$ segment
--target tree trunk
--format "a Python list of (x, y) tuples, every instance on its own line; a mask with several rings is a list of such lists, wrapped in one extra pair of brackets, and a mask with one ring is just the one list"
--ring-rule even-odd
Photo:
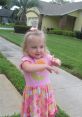
[(43, 14), (40, 14), (39, 17), (38, 28), (40, 30), (41, 30), (42, 24)]
[(27, 23), (26, 12), (25, 11), (21, 14), (20, 18), (20, 22), (25, 25), (27, 25)]

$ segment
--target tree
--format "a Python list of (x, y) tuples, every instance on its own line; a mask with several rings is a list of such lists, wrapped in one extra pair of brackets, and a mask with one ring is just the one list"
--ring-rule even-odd
[(19, 11), (18, 14), (20, 22), (21, 22), (26, 25), (27, 20), (26, 15), (28, 9), (34, 7), (38, 7), (39, 3), (39, 0), (12, 0), (12, 6), (15, 5), (19, 7)]
[(18, 19), (17, 15), (19, 11), (17, 8), (15, 9), (14, 10), (12, 15), (12, 19), (14, 23), (19, 21), (18, 20)]
[(11, 0), (0, 0), (0, 6), (4, 7), (5, 8), (10, 8), (10, 4)]
[(61, 4), (69, 2), (69, 0), (52, 0), (53, 4), (55, 2)]
[(0, 0), (0, 4), (1, 6), (5, 6), (7, 4), (7, 0)]

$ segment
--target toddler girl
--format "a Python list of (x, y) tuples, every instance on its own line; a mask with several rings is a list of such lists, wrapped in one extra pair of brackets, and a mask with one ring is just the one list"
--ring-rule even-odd
[(60, 60), (50, 55), (46, 48), (46, 44), (45, 37), (43, 32), (37, 29), (32, 28), (30, 31), (25, 34), (25, 37), (23, 49), (24, 56), (22, 57), (21, 64), (21, 69), (23, 70), (26, 84), (25, 88), (23, 92), (23, 101), (22, 108), (21, 117), (55, 117), (55, 115), (57, 111), (57, 107), (53, 91), (50, 80), (49, 76), (50, 72), (54, 72), (58, 73), (58, 71), (52, 67), (53, 65), (58, 66), (62, 65), (61, 64)]

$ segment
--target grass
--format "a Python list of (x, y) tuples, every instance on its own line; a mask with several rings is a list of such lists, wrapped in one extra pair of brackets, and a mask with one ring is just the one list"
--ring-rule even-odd
[[(71, 37), (60, 35), (50, 34), (48, 35), (47, 36), (47, 44), (49, 49), (51, 53), (55, 55), (56, 57), (60, 58), (62, 62), (62, 66), (61, 67), (74, 75), (75, 75), (80, 78), (82, 79), (82, 59), (81, 61), (82, 55), (82, 40), (77, 39), (73, 37)], [(6, 31), (0, 30), (0, 35), (4, 37), (10, 41), (20, 46), (21, 45), (23, 41), (23, 36), (25, 35), (21, 34), (17, 34), (12, 31)]]
[(4, 24), (0, 23), (0, 27), (4, 27), (11, 28), (14, 26), (14, 23)]
[(15, 114), (11, 116), (4, 116), (7, 117), (20, 117), (20, 115), (19, 114)]
[(5, 38), (11, 42), (15, 43), (16, 45), (20, 46), (23, 41), (23, 34), (17, 34), (12, 31), (8, 30), (3, 31), (5, 30), (0, 30), (0, 35)]
[(1, 54), (0, 55), (0, 74), (5, 74), (7, 77), (12, 83), (21, 94), (22, 94), (22, 93), (24, 86), (24, 81), (23, 76), (20, 71), (16, 68), (16, 66), (12, 64)]
[(73, 37), (62, 36), (58, 35), (48, 35), (47, 38), (48, 42), (47, 40), (48, 44), (47, 42), (49, 49), (50, 47), (50, 51), (55, 55), (61, 59), (62, 63), (62, 67), (66, 70), (79, 77), (82, 78), (82, 59), (81, 61), (82, 55), (82, 51), (81, 53), (82, 49), (82, 40), (77, 39)]
[[(56, 115), (56, 117), (70, 117), (66, 114), (65, 113), (63, 110), (59, 109), (59, 111)], [(15, 114), (11, 116), (9, 117), (20, 117), (20, 115), (19, 114)], [(8, 117), (10, 116), (6, 116), (4, 117)]]
[[(21, 94), (22, 94), (24, 87), (24, 80), (22, 75), (20, 71), (12, 64), (0, 53), (0, 75), (1, 73), (6, 75), (7, 77), (12, 83), (20, 93)], [(59, 108), (59, 112), (57, 113), (56, 117), (69, 117), (64, 111)], [(18, 115), (16, 114), (13, 115), (9, 117), (20, 117), (19, 113)], [(6, 116), (4, 117), (8, 117), (10, 116)]]

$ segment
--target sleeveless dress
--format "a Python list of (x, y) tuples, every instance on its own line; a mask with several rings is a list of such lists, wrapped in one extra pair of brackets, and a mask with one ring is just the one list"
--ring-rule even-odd
[(38, 72), (34, 72), (30, 73), (26, 72), (22, 69), (22, 67), (23, 62), (27, 61), (31, 64), (42, 64), (47, 63), (45, 64), (50, 64), (51, 55), (47, 55), (42, 58), (40, 59), (34, 59), (28, 56), (26, 56), (22, 57), (21, 62), (21, 69), (23, 70), (24, 74), (24, 78), (25, 78), (26, 85), (23, 92), (23, 97), (22, 108), (21, 117), (51, 117), (51, 116), (55, 117), (55, 115), (57, 111), (57, 107), (55, 99), (54, 92), (53, 88), (52, 88), (49, 76), (49, 71), (45, 70), (42, 70)]

